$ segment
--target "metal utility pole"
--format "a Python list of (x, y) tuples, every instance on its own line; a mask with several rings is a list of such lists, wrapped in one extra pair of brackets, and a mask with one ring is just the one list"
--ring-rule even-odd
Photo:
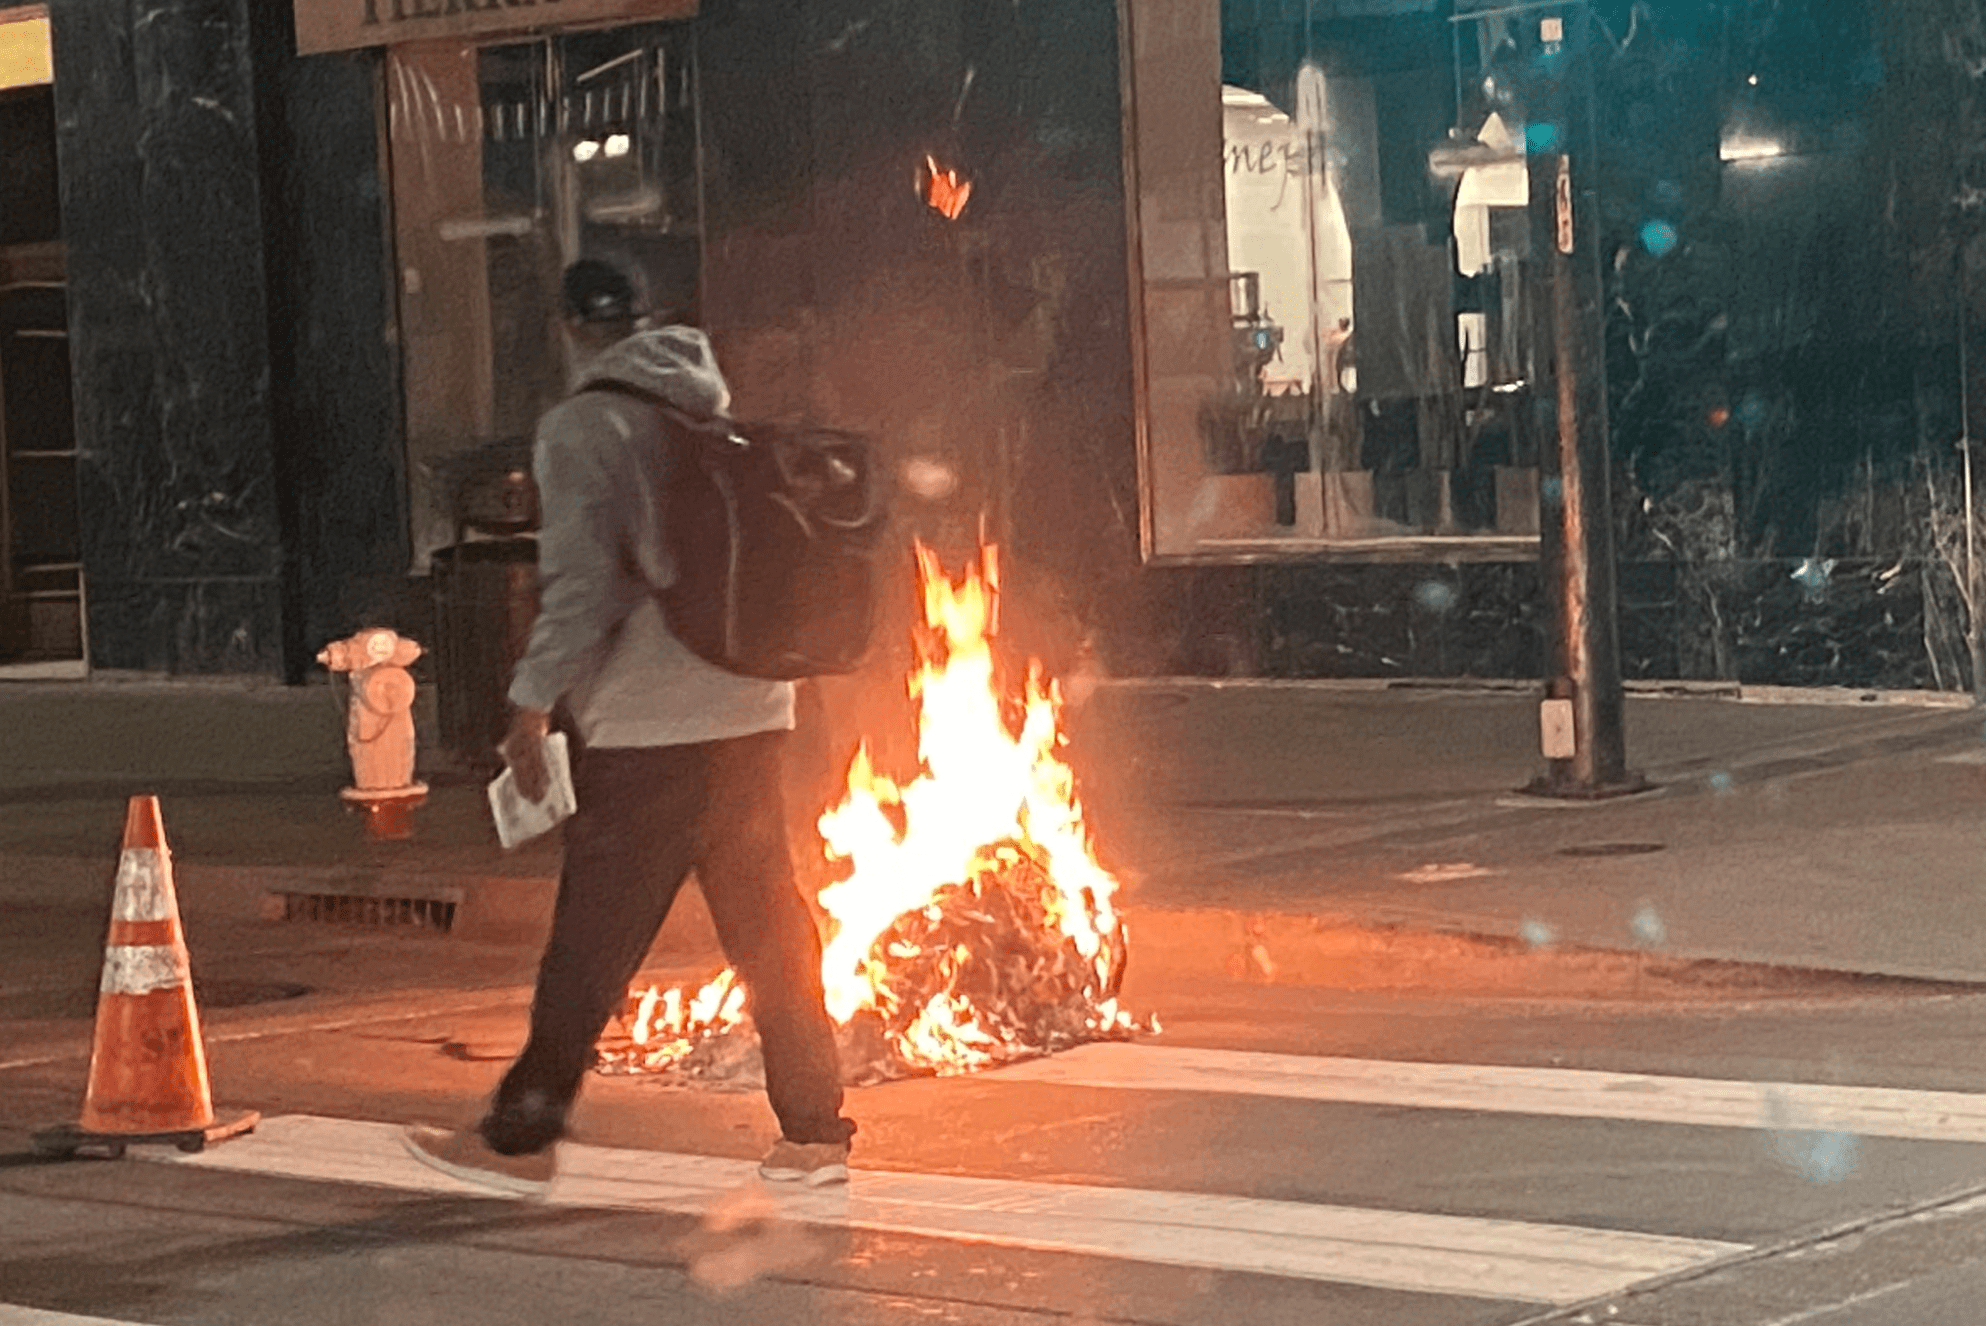
[(1539, 343), (1533, 364), (1549, 371), (1550, 390), (1539, 381), (1540, 413), (1552, 422), (1541, 448), (1541, 569), (1548, 609), (1547, 696), (1541, 707), (1541, 747), (1548, 769), (1526, 790), (1563, 798), (1600, 798), (1640, 791), (1648, 784), (1627, 769), (1619, 653), (1597, 195), (1591, 18), (1584, 4), (1530, 10), (1520, 21), (1529, 26), (1526, 110), (1532, 270), (1541, 308), (1532, 323)]

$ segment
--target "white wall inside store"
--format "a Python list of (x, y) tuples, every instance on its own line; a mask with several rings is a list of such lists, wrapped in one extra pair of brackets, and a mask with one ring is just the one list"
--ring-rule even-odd
[[(1306, 128), (1259, 93), (1230, 85), (1223, 88), (1225, 180), (1230, 270), (1259, 273), (1263, 312), (1286, 333), (1279, 357), (1264, 371), (1271, 390), (1307, 390), (1312, 380), (1320, 337), (1352, 312), (1352, 243), (1333, 174), (1306, 144)], [(1324, 160), (1329, 160), (1329, 89), (1317, 98), (1324, 121)]]

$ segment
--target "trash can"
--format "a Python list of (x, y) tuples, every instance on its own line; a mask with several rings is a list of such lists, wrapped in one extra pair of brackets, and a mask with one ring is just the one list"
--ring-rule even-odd
[(459, 543), (431, 554), (431, 574), (437, 634), (435, 656), (439, 738), (443, 748), (474, 768), (493, 769), (501, 762), (494, 749), (509, 726), (507, 692), (515, 665), (524, 651), (537, 607), (536, 571), (537, 545), (533, 538), (500, 538)]
[(455, 530), (455, 543), (431, 554), (430, 584), (434, 598), (436, 688), (440, 747), (474, 769), (491, 771), (502, 763), (495, 749), (509, 723), (507, 692), (515, 665), (524, 651), (537, 607), (536, 574), (539, 501), (531, 475), (532, 439), (522, 436), (486, 440), (442, 461), (438, 473)]

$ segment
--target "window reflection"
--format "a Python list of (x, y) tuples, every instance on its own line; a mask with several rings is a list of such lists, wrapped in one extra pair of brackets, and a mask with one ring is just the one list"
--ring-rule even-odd
[[(1528, 184), (1519, 124), (1479, 92), (1510, 22), (1506, 15), (1457, 22), (1428, 4), (1334, 7), (1229, 2), (1213, 22), (1184, 0), (1141, 0), (1128, 9), (1136, 232), (1139, 258), (1147, 552), (1155, 556), (1222, 557), (1430, 547), (1436, 555), (1530, 556), (1536, 546), (1538, 481), (1524, 355)], [(1218, 207), (1204, 205), (1218, 163)]]
[(568, 392), (571, 358), (558, 323), (560, 272), (580, 256), (605, 259), (630, 274), (644, 299), (649, 288), (676, 287), (700, 265), (696, 87), (688, 27), (671, 23), (577, 32), (533, 41), (481, 46), (437, 41), (393, 47), (389, 59), (394, 215), (401, 281), (400, 312), (417, 561), (460, 536), (452, 497), (471, 472), (526, 464), (535, 420)]

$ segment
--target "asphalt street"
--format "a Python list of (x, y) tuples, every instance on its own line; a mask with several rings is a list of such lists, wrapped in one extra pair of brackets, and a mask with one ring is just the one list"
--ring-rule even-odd
[(24, 1154), (25, 1126), (66, 1116), (84, 1063), (73, 1040), (0, 1067), (7, 1159), (0, 1163), (0, 1322), (42, 1321), (17, 1308), (133, 1323), (361, 1323), (733, 1321), (1532, 1323), (1621, 1320), (1644, 1326), (1974, 1321), (1986, 1219), (1986, 1073), (1974, 1065), (1986, 1004), (1971, 992), (1834, 993), (1734, 999), (1461, 999), (1224, 982), (1134, 992), (1163, 1033), (977, 1077), (892, 1083), (855, 1091), (860, 1173), (846, 1198), (783, 1198), (748, 1177), (772, 1130), (758, 1096), (609, 1077), (591, 1081), (550, 1200), (540, 1204), (487, 1196), (411, 1164), (390, 1125), (468, 1118), (522, 1033), (522, 991), (345, 1002), (314, 998), (216, 1016), (210, 1043), (218, 1099), (267, 1115), (258, 1132), (191, 1158), (163, 1149), (112, 1162), (39, 1163)]
[[(271, 730), (267, 766), (216, 783), (161, 767), (218, 1106), (262, 1113), (257, 1131), (197, 1155), (136, 1147), (122, 1160), (53, 1162), (29, 1154), (33, 1129), (74, 1119), (85, 1075), (117, 811), (130, 780), (76, 766), (52, 737), (0, 816), (0, 1326), (600, 1322), (1329, 1323), (1333, 1325), (1977, 1326), (1986, 1264), (1986, 957), (1976, 953), (1978, 723), (1969, 713), (1897, 705), (1785, 707), (1641, 701), (1642, 761), (1664, 784), (1657, 796), (1577, 810), (1512, 798), (1532, 760), (1522, 697), (1361, 694), (1328, 697), (1131, 688), (1106, 697), (1076, 725), (1100, 842), (1125, 877), (1134, 958), (1125, 1001), (1163, 1031), (990, 1073), (856, 1088), (857, 1174), (846, 1192), (782, 1194), (750, 1176), (774, 1129), (759, 1094), (604, 1076), (590, 1080), (546, 1201), (486, 1194), (413, 1165), (397, 1140), (402, 1125), (470, 1120), (522, 1036), (538, 921), (484, 902), (540, 893), (556, 854), (501, 856), (477, 837), (472, 784), (443, 785), (404, 856), (360, 845), (325, 794), (336, 767), (284, 772), (311, 743)], [(269, 897), (337, 886), (456, 889), (459, 925), (390, 927), (273, 921)], [(657, 980), (701, 979), (717, 961), (691, 904), (650, 954)]]

